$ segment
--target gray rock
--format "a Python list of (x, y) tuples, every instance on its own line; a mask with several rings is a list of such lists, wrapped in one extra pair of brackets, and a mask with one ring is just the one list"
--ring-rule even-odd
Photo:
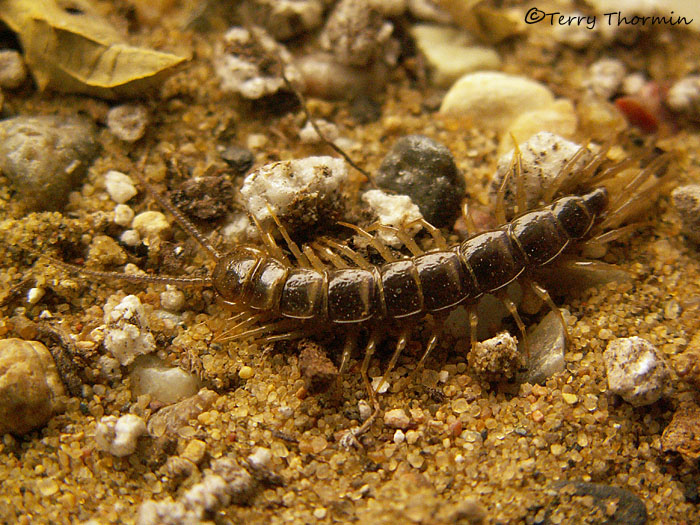
[[(556, 501), (555, 507), (550, 507), (547, 512), (548, 517), (553, 517), (556, 513), (557, 508), (561, 508), (565, 505), (575, 508), (576, 504), (575, 496), (589, 496), (593, 498), (593, 504), (601, 510), (601, 514), (606, 517), (606, 521), (600, 522), (609, 525), (643, 525), (647, 523), (648, 516), (644, 502), (635, 494), (625, 489), (603, 484), (580, 481), (562, 481), (554, 484), (553, 488), (557, 490), (559, 497)], [(614, 508), (614, 513), (610, 516), (607, 512), (609, 508)], [(581, 512), (588, 514), (591, 510), (585, 510), (581, 508)], [(547, 520), (550, 524), (555, 521)]]
[(249, 150), (243, 147), (233, 144), (221, 145), (220, 156), (237, 174), (242, 174), (248, 171), (252, 166), (255, 160), (253, 153)]
[(396, 142), (381, 164), (376, 180), (379, 187), (407, 195), (416, 204), (427, 221), (438, 227), (445, 226), (455, 219), (459, 211), (461, 201), (465, 191), (465, 183), (455, 164), (453, 156), (447, 147), (427, 137), (420, 135), (410, 135), (401, 138)]
[(142, 138), (145, 133), (149, 120), (148, 110), (142, 104), (123, 104), (110, 109), (107, 115), (107, 124), (110, 131), (119, 139), (128, 142), (134, 142)]
[(564, 354), (566, 343), (564, 328), (555, 312), (549, 312), (542, 320), (528, 338), (530, 356), (528, 360), (527, 371), (517, 378), (519, 382), (533, 384), (542, 383), (555, 374), (564, 370), (565, 366)]
[(61, 408), (59, 398), (65, 392), (52, 357), (47, 348), (40, 342), (12, 338), (0, 340), (0, 435), (7, 433), (21, 435), (42, 426)]
[(90, 121), (76, 117), (44, 116), (22, 116), (0, 121), (0, 169), (8, 178), (18, 193), (28, 211), (58, 210), (66, 203), (68, 195), (84, 176), (89, 165), (98, 153), (98, 146), (95, 127)]

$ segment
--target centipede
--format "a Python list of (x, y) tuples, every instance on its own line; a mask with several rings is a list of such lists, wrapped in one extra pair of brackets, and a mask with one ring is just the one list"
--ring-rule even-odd
[[(238, 245), (229, 253), (221, 253), (167, 198), (158, 192), (136, 169), (136, 176), (152, 196), (213, 259), (213, 269), (208, 277), (186, 277), (126, 274), (92, 270), (59, 261), (54, 262), (65, 269), (101, 279), (114, 278), (137, 283), (154, 283), (212, 288), (221, 301), (234, 311), (228, 328), (217, 339), (222, 342), (248, 340), (259, 345), (312, 337), (327, 333), (340, 334), (344, 337), (338, 368), (341, 375), (348, 372), (348, 365), (362, 334), (366, 334), (359, 372), (374, 410), (362, 425), (349, 431), (343, 444), (349, 446), (371, 426), (381, 408), (367, 372), (380, 342), (392, 334), (399, 333), (381, 381), (392, 371), (417, 326), (429, 325), (429, 334), (415, 369), (420, 368), (438, 344), (446, 317), (459, 306), (468, 312), (471, 348), (477, 344), (478, 303), (487, 293), (497, 296), (505, 305), (526, 343), (526, 328), (516, 305), (505, 290), (516, 281), (529, 288), (557, 315), (568, 337), (567, 323), (545, 287), (537, 281), (542, 271), (556, 270), (558, 264), (587, 245), (604, 245), (640, 227), (637, 223), (622, 225), (656, 196), (666, 177), (661, 175), (669, 160), (666, 154), (653, 152), (631, 169), (632, 160), (607, 161), (611, 140), (582, 167), (579, 162), (587, 147), (583, 145), (543, 190), (540, 205), (527, 210), (523, 193), (521, 158), (517, 145), (510, 170), (498, 190), (494, 212), (500, 226), (480, 232), (473, 227), (466, 239), (451, 243), (441, 231), (423, 219), (416, 221), (433, 241), (428, 248), (422, 248), (408, 230), (374, 223), (366, 227), (340, 222), (344, 228), (365, 240), (381, 260), (375, 262), (346, 243), (328, 238), (299, 246), (273, 212), (274, 229), (264, 226), (251, 214), (262, 243)], [(399, 255), (388, 247), (375, 232), (389, 230), (399, 238), (408, 253)], [(515, 212), (504, 202), (509, 187), (515, 188)]]

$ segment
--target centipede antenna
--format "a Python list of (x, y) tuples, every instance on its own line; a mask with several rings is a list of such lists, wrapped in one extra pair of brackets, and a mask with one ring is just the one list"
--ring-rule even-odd
[(161, 275), (157, 276), (129, 274), (119, 272), (94, 270), (71, 264), (49, 256), (45, 254), (40, 254), (39, 256), (48, 260), (51, 264), (62, 268), (70, 272), (101, 279), (112, 279), (125, 281), (133, 283), (142, 283), (165, 284), (184, 286), (211, 286), (213, 281), (209, 278), (165, 276)]
[[(299, 101), (303, 112), (306, 119), (324, 143), (345, 159), (345, 161), (357, 171), (366, 177), (372, 187), (378, 188), (372, 176), (353, 161), (351, 157), (341, 148), (332, 141), (326, 137), (310, 113), (305, 98), (301, 92), (288, 78), (285, 71), (285, 64), (277, 54), (268, 53), (277, 63), (279, 67), (281, 77), (287, 90), (293, 94)], [(246, 20), (246, 28), (251, 36), (256, 42), (261, 49), (264, 49), (256, 32), (258, 30)]]
[(158, 203), (161, 207), (169, 212), (180, 226), (194, 239), (216, 260), (220, 259), (222, 255), (204, 236), (194, 225), (191, 221), (184, 216), (170, 201), (162, 196), (146, 179), (142, 172), (147, 160), (148, 153), (144, 153), (136, 167), (135, 176), (148, 192)]

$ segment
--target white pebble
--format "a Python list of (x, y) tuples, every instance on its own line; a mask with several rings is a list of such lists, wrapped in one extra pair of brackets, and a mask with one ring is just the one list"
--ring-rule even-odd
[(38, 303), (44, 295), (45, 293), (44, 289), (39, 287), (33, 287), (28, 290), (26, 299), (29, 304), (33, 305)]
[(164, 404), (172, 404), (194, 395), (198, 392), (200, 386), (197, 377), (177, 367), (170, 367), (158, 359), (150, 356), (146, 358), (141, 358), (136, 361), (130, 375), (133, 391), (137, 396), (147, 394), (152, 398)]
[(108, 355), (101, 355), (98, 361), (100, 372), (104, 377), (110, 381), (121, 379), (122, 375), (119, 361), (116, 359)]
[(389, 389), (390, 385), (389, 381), (381, 376), (372, 378), (371, 385), (374, 391), (380, 394), (386, 393)]
[(689, 184), (691, 185), (680, 186), (673, 190), (672, 195), (672, 201), (680, 217), (683, 227), (683, 233), (693, 242), (700, 244), (700, 184)]
[(525, 77), (512, 75), (500, 72), (478, 72), (465, 75), (455, 82), (444, 97), (440, 110), (443, 114), (469, 118), (476, 126), (504, 132), (520, 114), (546, 107), (554, 102), (554, 97), (550, 90), (544, 85)]
[(405, 440), (405, 436), (404, 432), (400, 429), (397, 429), (394, 434), (393, 438), (394, 444), (398, 445), (402, 444)]
[(257, 447), (253, 453), (247, 457), (247, 462), (253, 469), (258, 470), (263, 469), (268, 467), (272, 459), (272, 452), (267, 448), (261, 447)]
[(109, 453), (115, 456), (122, 457), (132, 454), (136, 448), (138, 438), (146, 433), (146, 423), (139, 417), (132, 414), (128, 414), (118, 418), (115, 416), (104, 416), (95, 428), (95, 439), (98, 449)]
[(700, 120), (700, 75), (690, 75), (680, 80), (673, 85), (669, 91), (666, 102), (671, 109), (677, 112), (685, 114), (689, 119)]
[(670, 377), (670, 372), (663, 355), (653, 344), (642, 338), (633, 335), (633, 337), (616, 339), (608, 343), (604, 355), (608, 384), (610, 391), (621, 396), (624, 400), (635, 406), (644, 406), (655, 402), (663, 395), (666, 384)]
[(114, 220), (115, 224), (125, 227), (129, 227), (131, 224), (135, 215), (133, 209), (129, 206), (125, 204), (117, 204), (114, 210)]
[(438, 381), (441, 383), (446, 383), (449, 377), (449, 372), (446, 370), (441, 370), (438, 374)]
[(133, 183), (132, 179), (126, 174), (113, 170), (111, 170), (105, 174), (105, 187), (112, 200), (122, 205), (138, 193), (136, 188)]
[[(272, 223), (269, 208), (281, 219), (291, 216), (297, 217), (300, 222), (309, 226), (321, 219), (326, 209), (331, 209), (340, 204), (340, 193), (348, 178), (348, 171), (344, 160), (326, 156), (320, 156), (272, 163), (264, 165), (247, 176), (240, 191), (248, 211), (263, 223)], [(290, 227), (289, 222), (285, 224)]]
[[(531, 209), (536, 207), (543, 195), (543, 191), (579, 149), (580, 145), (548, 132), (540, 132), (519, 145), (521, 155), (523, 182), (526, 198), (526, 208)], [(492, 179), (490, 187), (490, 196), (493, 203), (505, 176), (510, 171), (514, 149), (499, 159), (496, 173)], [(506, 203), (510, 210), (515, 203), (516, 182), (512, 176), (509, 179)], [(591, 159), (591, 154), (587, 151), (581, 157), (575, 167), (581, 167)]]
[(589, 68), (588, 74), (585, 78), (583, 85), (589, 92), (598, 97), (605, 99), (609, 99), (619, 90), (626, 75), (626, 67), (620, 60), (614, 59), (604, 58), (593, 63)]
[(172, 285), (167, 285), (166, 290), (160, 294), (161, 305), (165, 310), (176, 313), (181, 311), (185, 304), (185, 294)]
[[(556, 41), (569, 46), (575, 49), (585, 49), (593, 40), (596, 36), (590, 28), (584, 23), (580, 24), (568, 25), (555, 25), (552, 29), (552, 36)], [(578, 11), (572, 11), (570, 16), (586, 16)]]
[(157, 211), (145, 211), (135, 216), (132, 222), (132, 228), (138, 232), (142, 239), (152, 240), (163, 236), (169, 230), (170, 226), (164, 214)]
[(221, 90), (236, 93), (248, 99), (258, 99), (265, 96), (274, 94), (285, 86), (283, 78), (275, 73), (277, 66), (263, 71), (259, 67), (264, 61), (259, 60), (261, 56), (273, 56), (285, 65), (284, 70), (286, 78), (295, 85), (300, 79), (298, 70), (291, 64), (291, 56), (285, 47), (278, 43), (268, 34), (261, 30), (256, 33), (257, 38), (252, 39), (248, 30), (240, 27), (232, 27), (223, 37), (222, 41), (217, 44), (213, 62), (215, 70), (220, 80)]
[(395, 428), (404, 430), (408, 427), (410, 423), (410, 419), (407, 415), (403, 409), (395, 409), (387, 411), (384, 415), (384, 421), (385, 425), (391, 428)]
[(361, 421), (366, 421), (370, 417), (372, 413), (372, 409), (367, 401), (363, 399), (358, 402), (358, 409)]
[(143, 137), (147, 127), (149, 118), (147, 109), (142, 105), (138, 104), (124, 104), (110, 109), (107, 115), (107, 125), (110, 131), (118, 138), (127, 142), (133, 142), (138, 140)]
[(634, 95), (639, 94), (646, 85), (648, 81), (644, 74), (640, 72), (634, 72), (626, 76), (622, 83), (621, 91), (627, 95)]
[(444, 25), (418, 24), (411, 28), (411, 34), (416, 42), (416, 46), (424, 56), (432, 72), (432, 79), (435, 85), (442, 87), (448, 87), (463, 75), (476, 71), (493, 70), (499, 69), (501, 65), (501, 59), (497, 52), (491, 48), (474, 45), (467, 32)]
[(141, 237), (137, 231), (132, 229), (128, 229), (123, 232), (120, 236), (120, 242), (126, 245), (131, 247), (135, 247), (141, 244)]
[[(316, 144), (323, 141), (310, 121), (307, 121), (304, 127), (299, 132), (299, 138), (302, 143), (309, 144)], [(317, 119), (314, 122), (321, 132), (326, 140), (333, 142), (339, 137), (339, 131), (336, 125), (325, 120)]]
[(24, 81), (26, 77), (26, 69), (21, 55), (18, 51), (5, 49), (0, 51), (0, 88), (9, 89), (14, 89), (20, 86)]
[(113, 297), (109, 298), (104, 308), (105, 312), (105, 325), (106, 323), (104, 346), (122, 365), (128, 365), (139, 355), (147, 354), (155, 350), (155, 342), (153, 336), (148, 330), (145, 310), (137, 296), (130, 295), (123, 298), (119, 304), (113, 306)]
[[(378, 218), (378, 222), (383, 225), (407, 229), (410, 233), (414, 233), (420, 229), (420, 225), (406, 226), (411, 222), (422, 218), (419, 208), (407, 195), (391, 195), (381, 190), (374, 190), (366, 191), (362, 196), (362, 201), (365, 202)], [(395, 234), (389, 231), (384, 231), (380, 229), (377, 234), (381, 240), (385, 243), (395, 247), (400, 247), (402, 243)]]

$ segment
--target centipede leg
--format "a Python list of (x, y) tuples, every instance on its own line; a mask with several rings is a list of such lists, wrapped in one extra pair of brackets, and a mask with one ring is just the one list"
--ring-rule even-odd
[(358, 334), (356, 330), (348, 330), (345, 340), (339, 368), (339, 376), (342, 376), (346, 369), (350, 358), (352, 353), (356, 346), (357, 342)]
[(517, 310), (517, 307), (507, 294), (506, 290), (501, 290), (497, 295), (506, 307), (516, 323), (521, 334), (523, 347), (527, 356), (529, 357), (529, 344), (525, 326)]
[(386, 381), (388, 376), (395, 366), (398, 359), (408, 343), (408, 339), (410, 331), (409, 329), (402, 329), (402, 330), (397, 341), (396, 347), (388, 365), (376, 389), (377, 392), (381, 390), (381, 388)]
[(356, 437), (363, 434), (370, 428), (380, 411), (380, 406), (375, 392), (369, 379), (368, 372), (371, 359), (375, 351), (379, 336), (377, 329), (371, 331), (369, 340), (365, 349), (365, 354), (362, 363), (360, 373), (371, 404), (373, 408), (372, 414), (365, 420), (361, 426), (356, 429), (349, 430), (343, 437), (340, 442), (343, 447), (348, 448), (354, 446), (361, 447)]
[(412, 381), (415, 376), (422, 368), (429, 355), (433, 351), (436, 346), (444, 324), (444, 317), (439, 319), (434, 319), (431, 329), (430, 336), (424, 352), (416, 366), (410, 375), (409, 381)]
[(475, 349), (477, 342), (478, 316), (476, 308), (476, 305), (471, 305), (467, 307), (467, 311), (469, 319), (470, 327), (470, 348), (472, 351)]
[(567, 347), (571, 347), (572, 343), (571, 336), (568, 329), (568, 326), (560, 310), (553, 301), (550, 295), (546, 289), (534, 281), (528, 280), (526, 282), (530, 287), (548, 306), (558, 317), (563, 328)]
[(303, 268), (311, 268), (311, 264), (305, 255), (299, 248), (297, 244), (290, 237), (286, 229), (280, 221), (269, 204), (267, 204), (268, 213), (270, 214), (290, 250)]

